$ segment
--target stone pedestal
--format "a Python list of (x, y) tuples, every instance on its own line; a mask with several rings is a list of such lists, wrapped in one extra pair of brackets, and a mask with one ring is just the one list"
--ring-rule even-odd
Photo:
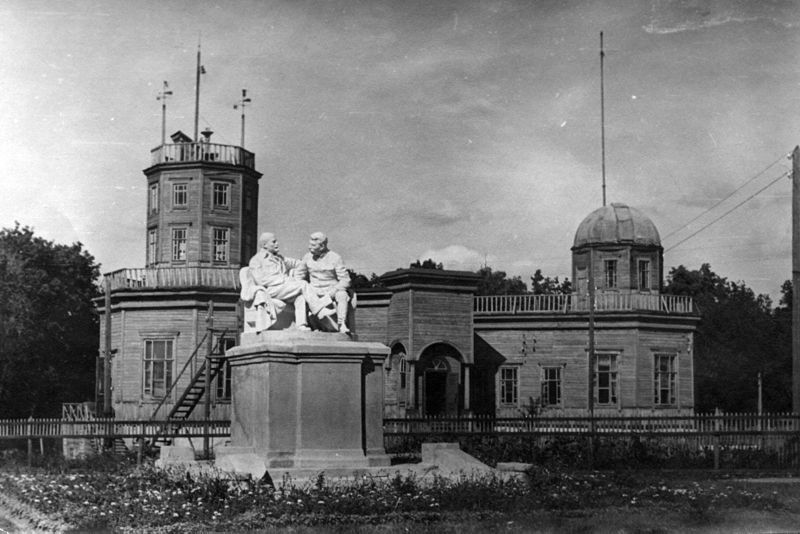
[(316, 332), (267, 331), (256, 334), (243, 334), (241, 344), (227, 351), (232, 373), (231, 446), (217, 452), (223, 454), (254, 454), (264, 461), (267, 468), (282, 468), (347, 469), (389, 465), (389, 458), (384, 451), (382, 426), (383, 408), (383, 386), (382, 367), (390, 349), (382, 344), (353, 341), (347, 335)]

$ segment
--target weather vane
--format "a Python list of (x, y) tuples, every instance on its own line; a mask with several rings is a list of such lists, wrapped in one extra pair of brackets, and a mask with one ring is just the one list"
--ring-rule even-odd
[(166, 107), (166, 103), (167, 97), (173, 94), (171, 90), (169, 90), (168, 82), (163, 80), (163, 86), (162, 91), (157, 94), (157, 100), (162, 102), (162, 114), (161, 137), (161, 144), (163, 148), (165, 141), (165, 125)]
[(247, 90), (242, 88), (242, 99), (236, 104), (234, 104), (233, 109), (239, 109), (241, 106), (241, 143), (240, 145), (243, 149), (245, 145), (245, 108), (246, 104), (251, 103), (251, 99), (247, 95)]

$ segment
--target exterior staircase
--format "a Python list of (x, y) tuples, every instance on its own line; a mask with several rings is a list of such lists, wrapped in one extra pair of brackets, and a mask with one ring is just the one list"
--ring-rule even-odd
[[(175, 433), (181, 426), (181, 421), (186, 421), (204, 396), (206, 389), (206, 367), (210, 366), (208, 377), (210, 381), (209, 392), (212, 384), (225, 365), (224, 352), (220, 348), (219, 341), (208, 356), (204, 358), (187, 386), (168, 413), (163, 424), (152, 439), (149, 445), (157, 447), (172, 444), (172, 438), (168, 436)], [(151, 420), (157, 420), (157, 414), (167, 399), (171, 397), (172, 391), (180, 378), (197, 355), (200, 348), (203, 344), (204, 337), (192, 354), (165, 397), (151, 416)], [(223, 339), (226, 331), (222, 331), (219, 340)]]

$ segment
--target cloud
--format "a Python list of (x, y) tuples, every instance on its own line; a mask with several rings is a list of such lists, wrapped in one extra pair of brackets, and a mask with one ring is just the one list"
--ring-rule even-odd
[(651, 21), (642, 28), (649, 34), (670, 34), (716, 27), (731, 23), (743, 23), (763, 20), (787, 28), (793, 28), (800, 22), (795, 2), (753, 2), (746, 0), (735, 2), (716, 2), (712, 0), (697, 2), (685, 2), (681, 0), (654, 2)]
[(419, 259), (423, 261), (430, 258), (437, 262), (442, 263), (445, 269), (473, 271), (477, 270), (485, 263), (491, 262), (492, 258), (477, 251), (466, 247), (462, 245), (449, 245), (443, 248), (427, 250), (419, 255)]

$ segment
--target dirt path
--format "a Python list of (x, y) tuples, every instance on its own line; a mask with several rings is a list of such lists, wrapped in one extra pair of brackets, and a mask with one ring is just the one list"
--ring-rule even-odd
[(0, 492), (0, 534), (13, 533), (53, 533), (62, 532), (68, 530), (68, 526), (58, 521), (54, 521), (49, 517), (30, 506), (18, 500), (13, 497)]

